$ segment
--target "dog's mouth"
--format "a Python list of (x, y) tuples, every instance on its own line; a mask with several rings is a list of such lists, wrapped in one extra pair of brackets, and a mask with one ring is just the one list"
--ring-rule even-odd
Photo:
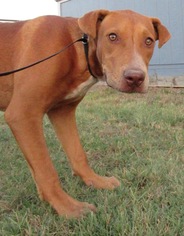
[(104, 74), (104, 79), (106, 82), (106, 83), (108, 86), (121, 92), (130, 93), (146, 93), (148, 88), (148, 82), (147, 84), (148, 79), (143, 71), (139, 70), (128, 70), (130, 71), (125, 71), (122, 77), (123, 78), (118, 79), (113, 77), (112, 75), (110, 76), (106, 74)]
[(120, 91), (118, 92), (131, 93), (146, 93), (144, 92), (140, 89), (136, 87), (134, 87), (128, 88), (130, 87), (125, 88), (119, 87), (115, 87), (112, 85), (107, 82), (109, 81), (106, 81), (106, 83), (108, 86), (109, 87), (113, 89)]

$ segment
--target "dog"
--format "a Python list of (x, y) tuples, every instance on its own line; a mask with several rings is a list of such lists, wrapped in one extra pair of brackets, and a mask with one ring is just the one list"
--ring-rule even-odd
[[(67, 217), (80, 217), (96, 209), (94, 205), (84, 202), (80, 202), (72, 198), (61, 188), (59, 178), (50, 158), (44, 137), (42, 122), (44, 115), (47, 114), (65, 151), (74, 174), (81, 177), (86, 185), (99, 189), (113, 189), (119, 186), (120, 182), (114, 177), (102, 177), (95, 173), (88, 164), (86, 155), (81, 145), (76, 125), (75, 114), (76, 108), (90, 87), (99, 81), (106, 81), (107, 85), (122, 92), (134, 92), (145, 93), (148, 88), (148, 65), (153, 53), (156, 40), (160, 49), (169, 39), (170, 34), (166, 27), (156, 18), (147, 17), (129, 10), (110, 11), (106, 10), (98, 10), (87, 13), (80, 18), (64, 18), (57, 16), (43, 16), (32, 20), (0, 24), (0, 72), (16, 69), (34, 62), (51, 54), (82, 37), (84, 33), (88, 35), (88, 52), (86, 57), (84, 50), (83, 42), (77, 42), (69, 47), (60, 54), (50, 59), (32, 67), (0, 78), (0, 109), (5, 112), (5, 119), (26, 159), (37, 187), (39, 197), (49, 203), (59, 215)], [(93, 75), (89, 74), (89, 69)]]

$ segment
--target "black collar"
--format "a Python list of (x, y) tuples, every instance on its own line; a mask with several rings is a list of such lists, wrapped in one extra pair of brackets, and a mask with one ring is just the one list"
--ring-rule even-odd
[(89, 38), (87, 34), (83, 34), (82, 39), (81, 37), (82, 41), (82, 42), (84, 46), (84, 50), (87, 63), (88, 69), (91, 75), (95, 78), (97, 78), (97, 76), (95, 76), (91, 69), (89, 61)]

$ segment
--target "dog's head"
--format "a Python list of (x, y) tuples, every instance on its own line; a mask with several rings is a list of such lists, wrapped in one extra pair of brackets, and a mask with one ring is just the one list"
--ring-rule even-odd
[(96, 56), (101, 66), (104, 77), (108, 85), (123, 92), (146, 92), (148, 87), (149, 80), (148, 75), (148, 65), (153, 53), (156, 40), (159, 40), (159, 48), (170, 39), (170, 34), (164, 25), (162, 25), (159, 19), (147, 17), (128, 10), (116, 11), (98, 10), (86, 14), (78, 20), (79, 26), (83, 32), (89, 35), (96, 43)]

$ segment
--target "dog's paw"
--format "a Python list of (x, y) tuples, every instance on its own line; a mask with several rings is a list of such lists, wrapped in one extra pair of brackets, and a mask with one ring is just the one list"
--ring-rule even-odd
[(111, 177), (103, 177), (96, 174), (94, 174), (94, 175), (83, 179), (87, 186), (91, 186), (98, 189), (106, 189), (113, 190), (115, 188), (120, 186), (120, 181), (114, 177), (113, 176)]
[(70, 208), (66, 209), (64, 210), (66, 211), (59, 213), (61, 212), (57, 212), (60, 214), (58, 215), (63, 215), (67, 218), (79, 218), (83, 217), (89, 213), (92, 212), (96, 212), (96, 207), (92, 204), (90, 204), (86, 202), (77, 202), (79, 203), (70, 206)]
[(62, 190), (49, 194), (49, 195), (48, 199), (43, 199), (49, 202), (50, 204), (60, 216), (63, 216), (67, 218), (80, 218), (92, 212), (96, 212), (96, 207), (92, 204), (90, 204), (86, 202), (81, 202), (74, 199)]
[(89, 213), (92, 212), (96, 212), (96, 207), (92, 204), (90, 204), (86, 202), (80, 202), (73, 199), (71, 200), (70, 198), (70, 200), (66, 202), (63, 205), (63, 201), (62, 203), (58, 205), (54, 204), (51, 204), (59, 215), (62, 216), (63, 216), (69, 219), (72, 218), (79, 218), (83, 217)]

